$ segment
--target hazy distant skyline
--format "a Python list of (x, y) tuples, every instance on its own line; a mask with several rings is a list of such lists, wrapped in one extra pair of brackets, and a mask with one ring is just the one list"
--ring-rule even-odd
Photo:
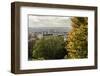
[(56, 16), (41, 16), (33, 15), (29, 15), (28, 20), (29, 18), (29, 22), (28, 26), (32, 28), (39, 27), (71, 27), (71, 22), (70, 17)]

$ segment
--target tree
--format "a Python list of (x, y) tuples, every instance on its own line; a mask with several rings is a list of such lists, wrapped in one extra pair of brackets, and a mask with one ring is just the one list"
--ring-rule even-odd
[(68, 53), (66, 58), (86, 58), (88, 53), (88, 36), (87, 38), (88, 32), (87, 33), (88, 29), (87, 30), (88, 21), (87, 23), (88, 19), (87, 17), (73, 17), (71, 18), (72, 24), (72, 30), (66, 35), (68, 35), (67, 38), (66, 45), (67, 53)]
[(63, 37), (57, 36), (48, 36), (46, 37), (41, 38), (43, 39), (38, 40), (33, 48), (33, 56), (32, 54), (34, 60), (35, 59), (41, 59), (39, 60), (44, 59), (63, 59), (66, 53), (66, 50), (64, 45), (64, 41)]

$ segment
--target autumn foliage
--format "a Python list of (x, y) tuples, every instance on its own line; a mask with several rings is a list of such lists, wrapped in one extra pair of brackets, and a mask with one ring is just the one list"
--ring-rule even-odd
[(66, 45), (67, 53), (68, 53), (65, 58), (72, 58), (70, 59), (77, 58), (75, 59), (82, 58), (87, 58), (88, 50), (88, 41), (87, 43), (88, 39), (88, 27), (87, 29), (88, 22), (88, 18), (86, 17), (73, 17), (71, 18), (72, 24), (71, 22), (72, 26), (72, 30), (68, 33), (67, 34), (67, 38)]

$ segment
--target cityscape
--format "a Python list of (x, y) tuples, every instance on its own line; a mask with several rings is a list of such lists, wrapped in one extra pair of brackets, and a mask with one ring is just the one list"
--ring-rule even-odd
[(40, 39), (44, 37), (45, 36), (51, 36), (49, 35), (54, 36), (63, 36), (64, 37), (64, 41), (66, 41), (67, 33), (68, 32), (70, 31), (70, 28), (66, 27), (48, 27), (50, 28), (46, 27), (42, 27), (40, 28), (29, 28), (29, 37), (28, 41), (31, 41), (36, 39), (36, 38)]

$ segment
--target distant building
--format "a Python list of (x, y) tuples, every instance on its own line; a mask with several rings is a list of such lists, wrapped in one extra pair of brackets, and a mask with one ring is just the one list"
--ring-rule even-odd
[(41, 39), (42, 37), (43, 39), (43, 34), (40, 34), (40, 32), (37, 36), (37, 38)]

